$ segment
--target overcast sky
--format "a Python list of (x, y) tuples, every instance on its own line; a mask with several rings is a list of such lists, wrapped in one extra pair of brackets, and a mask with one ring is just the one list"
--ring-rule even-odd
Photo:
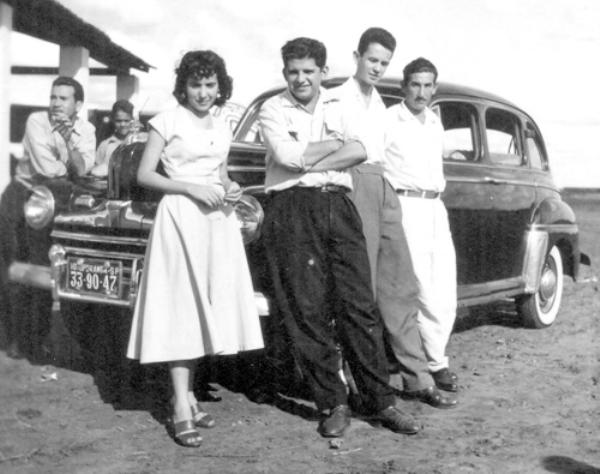
[[(224, 57), (234, 82), (233, 101), (246, 104), (265, 89), (282, 83), (279, 50), (285, 41), (297, 36), (310, 36), (323, 41), (328, 49), (330, 75), (347, 75), (353, 72), (352, 52), (362, 31), (371, 26), (381, 26), (392, 32), (398, 41), (398, 47), (387, 75), (400, 75), (404, 64), (418, 56), (426, 56), (438, 66), (441, 80), (459, 83), (490, 91), (515, 102), (531, 114), (540, 126), (546, 140), (556, 180), (560, 185), (600, 187), (600, 152), (595, 138), (600, 136), (600, 60), (600, 2), (593, 0), (306, 0), (299, 2), (255, 0), (58, 0), (77, 15), (106, 32), (113, 41), (155, 66), (151, 73), (135, 72), (140, 78), (139, 104), (150, 110), (157, 110), (168, 105), (173, 84), (173, 69), (184, 52), (191, 49), (213, 49)], [(58, 47), (15, 34), (11, 43), (13, 64), (57, 66)], [(36, 88), (38, 93), (32, 95), (29, 80), (19, 77), (20, 84), (13, 84), (13, 102), (47, 103), (47, 91)], [(110, 107), (115, 89), (107, 78), (89, 91), (89, 103)]]

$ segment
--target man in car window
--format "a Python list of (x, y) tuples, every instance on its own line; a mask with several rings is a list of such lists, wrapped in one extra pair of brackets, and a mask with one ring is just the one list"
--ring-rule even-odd
[(18, 356), (17, 337), (18, 332), (15, 300), (9, 291), (8, 278), (8, 268), (18, 255), (25, 259), (28, 251), (25, 247), (23, 206), (29, 194), (29, 188), (44, 178), (59, 178), (69, 176), (80, 176), (86, 174), (94, 164), (96, 139), (94, 126), (86, 120), (77, 116), (83, 104), (84, 94), (81, 84), (73, 78), (60, 76), (54, 80), (51, 87), (49, 111), (33, 112), (27, 119), (23, 141), (24, 154), (17, 164), (14, 178), (5, 190), (0, 201), (0, 296), (4, 304), (0, 304), (8, 314), (3, 315), (7, 329), (10, 355)]
[(431, 62), (423, 58), (418, 58), (404, 67), (402, 86), (405, 97), (403, 102), (388, 109), (388, 125), (386, 133), (386, 176), (398, 194), (402, 209), (402, 221), (407, 239), (418, 284), (419, 313), (418, 317), (419, 327), (430, 370), (438, 387), (450, 391), (457, 391), (457, 376), (450, 371), (446, 348), (456, 316), (456, 258), (446, 210), (440, 196), (445, 187), (442, 162), (443, 140), (443, 130), (439, 117), (428, 107), (436, 88), (438, 71)]
[[(419, 427), (412, 417), (397, 409), (386, 368), (381, 321), (372, 295), (368, 260), (360, 219), (348, 195), (352, 185), (351, 176), (344, 169), (361, 161), (365, 149), (355, 140), (345, 144), (329, 133), (326, 119), (330, 103), (320, 84), (326, 73), (326, 48), (321, 42), (308, 38), (295, 38), (282, 47), (283, 73), (288, 88), (265, 102), (258, 115), (267, 150), (265, 187), (270, 199), (266, 208), (264, 228), (264, 244), (274, 296), (274, 317), (284, 325), (298, 363), (312, 391), (317, 408), (324, 415), (319, 427), (321, 435), (327, 437), (342, 437), (351, 421), (345, 384), (339, 374), (338, 341), (350, 367), (364, 405), (378, 422), (394, 431), (409, 434), (416, 433)], [(325, 159), (329, 162), (327, 171), (314, 171)]]
[(399, 363), (404, 397), (415, 398), (438, 408), (450, 408), (456, 406), (456, 400), (438, 390), (429, 371), (417, 324), (417, 290), (409, 251), (402, 224), (402, 211), (394, 189), (384, 176), (386, 108), (375, 86), (380, 82), (391, 60), (396, 46), (396, 39), (385, 29), (374, 27), (366, 30), (361, 36), (354, 57), (356, 65), (355, 74), (341, 86), (332, 90), (330, 94), (339, 101), (341, 122), (340, 127), (341, 136), (346, 140), (356, 137), (363, 145), (366, 151), (366, 161), (351, 169), (354, 188), (351, 197), (361, 217), (371, 268), (371, 274), (376, 300), (388, 332), (388, 342)]

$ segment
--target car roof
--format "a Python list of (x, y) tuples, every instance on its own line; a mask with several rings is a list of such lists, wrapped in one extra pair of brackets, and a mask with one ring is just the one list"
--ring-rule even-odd
[[(438, 85), (434, 99), (447, 96), (458, 97), (456, 96), (469, 97), (479, 99), (488, 100), (504, 104), (524, 112), (522, 109), (513, 103), (499, 96), (479, 89), (448, 82), (440, 81)], [(393, 96), (402, 97), (403, 95), (400, 88), (402, 77), (384, 77), (378, 82), (377, 89), (383, 94)], [(326, 88), (336, 87), (346, 81), (348, 77), (337, 76), (323, 81), (322, 85)], [(270, 89), (259, 96), (255, 101), (260, 102), (284, 90), (284, 87)]]

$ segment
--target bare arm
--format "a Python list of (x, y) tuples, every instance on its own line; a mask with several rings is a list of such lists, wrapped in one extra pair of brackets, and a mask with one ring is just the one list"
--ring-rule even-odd
[(343, 170), (361, 163), (365, 161), (367, 157), (366, 150), (360, 141), (349, 141), (340, 148), (322, 159), (313, 165), (310, 171), (318, 171)]
[(165, 145), (165, 141), (156, 130), (151, 129), (148, 138), (140, 163), (137, 173), (137, 179), (139, 184), (145, 187), (163, 192), (169, 194), (182, 194), (199, 201), (211, 207), (215, 207), (223, 203), (224, 191), (221, 187), (209, 185), (197, 185), (173, 180), (160, 174), (156, 170), (163, 149)]

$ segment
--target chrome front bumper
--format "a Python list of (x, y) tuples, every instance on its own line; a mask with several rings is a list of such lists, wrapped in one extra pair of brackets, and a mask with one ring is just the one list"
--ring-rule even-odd
[[(60, 288), (57, 282), (63, 281), (66, 270), (66, 261), (63, 259), (55, 258), (50, 266), (37, 265), (24, 262), (13, 262), (9, 268), (9, 281), (26, 286), (51, 291), (54, 301), (67, 300), (112, 305), (112, 306), (129, 307), (133, 308), (137, 295), (137, 284), (129, 288), (126, 299), (115, 299), (67, 292)], [(268, 300), (261, 292), (254, 292), (255, 301), (258, 312), (260, 316), (267, 316), (270, 314)], [(138, 280), (139, 276), (134, 278)]]

